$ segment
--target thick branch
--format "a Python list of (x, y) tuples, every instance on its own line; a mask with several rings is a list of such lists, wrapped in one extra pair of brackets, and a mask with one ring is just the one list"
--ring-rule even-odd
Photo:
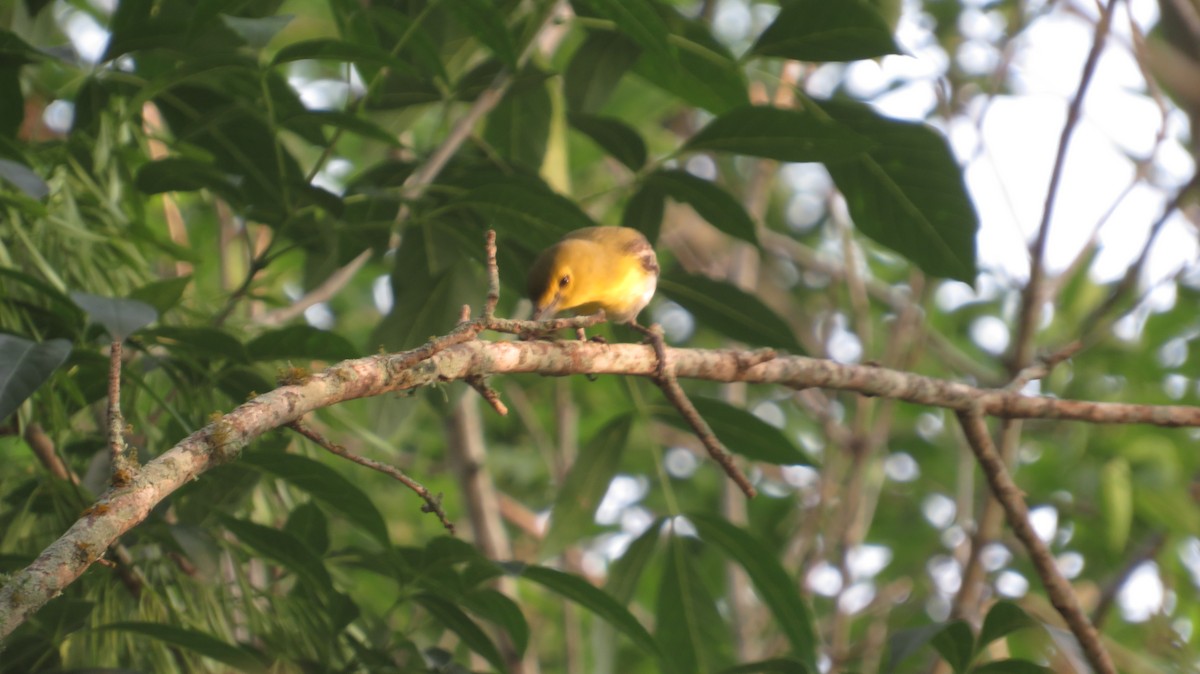
[[(652, 348), (644, 345), (537, 341), (490, 342), (473, 339), (480, 326), (471, 323), (413, 351), (344, 361), (320, 373), (254, 398), (196, 432), (143, 467), (126, 487), (107, 491), (92, 510), (0, 590), (0, 639), (82, 574), (115, 540), (145, 519), (153, 508), (178, 488), (213, 467), (236, 458), (241, 448), (264, 432), (290, 424), (313, 410), (350, 400), (477, 376), (511, 373), (533, 373), (555, 376), (589, 373), (654, 376), (659, 365)], [(676, 377), (728, 382), (769, 383), (799, 388), (824, 387), (958, 410), (978, 409), (986, 415), (1015, 418), (1067, 419), (1097, 423), (1138, 423), (1165, 426), (1200, 426), (1200, 407), (1143, 405), (1076, 401), (1024, 396), (1012, 391), (982, 389), (879, 367), (846, 365), (799, 356), (780, 356), (762, 363), (759, 351), (668, 349), (667, 354)]]

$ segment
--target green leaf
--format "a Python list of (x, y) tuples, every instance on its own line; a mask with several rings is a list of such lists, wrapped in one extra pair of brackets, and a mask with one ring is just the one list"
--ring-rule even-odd
[(289, 515), (284, 527), (284, 531), (306, 545), (318, 556), (322, 556), (328, 552), (330, 542), (327, 519), (323, 511), (313, 501), (296, 506)]
[(568, 116), (568, 123), (576, 130), (584, 134), (609, 154), (635, 172), (644, 167), (647, 157), (647, 151), (645, 143), (641, 136), (636, 130), (617, 119), (572, 111)]
[(686, 674), (712, 671), (729, 659), (729, 632), (717, 609), (715, 600), (704, 584), (692, 556), (682, 549), (685, 541), (677, 535), (671, 535), (655, 608), (656, 626), (655, 636), (661, 650), (669, 656), (670, 671)]
[(222, 329), (202, 326), (193, 327), (183, 326), (161, 326), (144, 331), (140, 336), (146, 343), (153, 343), (161, 345), (180, 355), (195, 359), (214, 358), (218, 359), (223, 358), (235, 363), (247, 363), (249, 359), (246, 349), (237, 339)]
[(271, 61), (272, 66), (302, 60), (328, 60), (375, 66), (384, 66), (406, 74), (413, 74), (412, 67), (386, 50), (364, 44), (333, 38), (318, 38), (291, 43), (279, 50)]
[(688, 204), (703, 218), (722, 232), (757, 245), (757, 239), (754, 222), (740, 202), (714, 182), (703, 179), (681, 170), (670, 170), (662, 169), (646, 176), (646, 183), (654, 186), (677, 201)]
[(260, 469), (306, 492), (326, 506), (341, 514), (383, 545), (389, 545), (387, 526), (381, 514), (368, 497), (359, 487), (328, 466), (308, 457), (280, 452), (260, 452), (245, 452), (242, 456), (243, 462)]
[(775, 20), (765, 29), (751, 49), (750, 54), (762, 56), (775, 56), (802, 61), (818, 62), (859, 60), (901, 53), (892, 36), (890, 27), (874, 6), (865, 0), (841, 0), (834, 2), (819, 0), (796, 0), (783, 5)]
[(780, 348), (794, 354), (803, 354), (804, 350), (797, 341), (790, 327), (772, 310), (755, 297), (727, 283), (715, 281), (704, 276), (675, 272), (659, 278), (658, 291), (694, 314), (700, 325), (714, 330), (731, 339), (753, 345)]
[(633, 413), (622, 413), (598, 430), (577, 455), (558, 493), (552, 513), (548, 531), (539, 548), (539, 556), (545, 558), (557, 555), (568, 545), (575, 542), (593, 524), (595, 511), (605, 494), (612, 479), (616, 472), (628, 441), (634, 418)]
[(883, 671), (888, 674), (896, 671), (896, 667), (923, 647), (937, 634), (944, 628), (943, 624), (933, 624), (915, 628), (896, 630), (888, 638), (889, 643), (887, 664)]
[(34, 342), (10, 335), (0, 334), (0, 423), (4, 420), (40, 387), (66, 359), (71, 351), (71, 343), (63, 338), (40, 343)]
[(790, 162), (812, 162), (848, 159), (856, 157), (873, 145), (872, 141), (849, 127), (809, 110), (787, 110), (764, 106), (749, 106), (734, 109), (715, 118), (688, 141), (683, 149), (687, 151), (711, 151), (750, 155)]
[(131, 292), (129, 296), (130, 299), (143, 302), (151, 306), (161, 315), (165, 313), (178, 303), (192, 279), (191, 275), (164, 279), (149, 283)]
[(584, 41), (573, 54), (564, 74), (564, 96), (569, 110), (592, 114), (602, 108), (622, 77), (637, 61), (642, 49), (621, 33), (601, 30), (588, 31)]
[(551, 98), (545, 85), (518, 90), (510, 90), (487, 118), (484, 139), (496, 150), (499, 155), (510, 162), (537, 171), (542, 165), (549, 140), (553, 112)]
[(553, 592), (585, 608), (621, 632), (645, 653), (658, 657), (662, 656), (655, 641), (636, 618), (610, 595), (592, 585), (580, 577), (545, 567), (515, 563), (505, 565), (506, 571), (512, 574), (536, 583)]
[(735, 666), (721, 670), (718, 674), (750, 674), (762, 672), (785, 674), (811, 674), (818, 670), (813, 670), (796, 660), (786, 659), (771, 659)]
[(318, 124), (332, 126), (351, 133), (395, 147), (400, 145), (398, 138), (372, 121), (361, 116), (338, 110), (307, 110), (294, 117), (279, 120), (286, 126), (298, 117), (306, 122), (314, 122)]
[(293, 358), (332, 361), (338, 361), (357, 357), (361, 354), (347, 339), (336, 333), (304, 324), (297, 324), (269, 331), (260, 335), (246, 345), (250, 357), (254, 360), (272, 360)]
[(984, 620), (976, 647), (976, 653), (981, 652), (989, 644), (1018, 630), (1034, 627), (1040, 627), (1040, 623), (1015, 604), (1008, 601), (999, 601), (991, 607)]
[(223, 525), (243, 543), (259, 555), (273, 561), (295, 574), (298, 579), (320, 597), (330, 598), (334, 595), (333, 582), (321, 559), (305, 544), (290, 534), (274, 528), (221, 514), (220, 519)]
[(669, 39), (670, 31), (651, 0), (587, 0), (582, 3), (596, 14), (613, 22), (623, 35), (629, 38), (647, 53), (654, 55), (657, 59), (670, 63), (677, 63), (677, 54)]
[(1105, 539), (1110, 552), (1117, 553), (1124, 549), (1127, 544), (1133, 521), (1134, 508), (1133, 487), (1129, 462), (1124, 457), (1115, 457), (1104, 464), (1101, 470), (1100, 483), (1101, 502), (1104, 523)]
[(488, 620), (504, 629), (511, 639), (518, 656), (522, 656), (527, 648), (529, 639), (529, 626), (520, 608), (513, 600), (496, 590), (489, 588), (481, 588), (470, 591), (462, 597), (462, 605), (473, 613)]
[(105, 327), (105, 328), (114, 341), (124, 341), (127, 337), (158, 319), (157, 311), (150, 305), (137, 300), (104, 297), (72, 290), (70, 296), (75, 303), (89, 315), (91, 319)]
[(454, 200), (449, 208), (468, 208), (493, 221), (499, 233), (509, 235), (533, 248), (544, 248), (558, 241), (567, 232), (597, 224), (572, 201), (543, 186), (524, 179), (501, 180), (496, 179), (473, 189)]
[(899, 121), (880, 116), (863, 104), (846, 101), (827, 101), (820, 104), (837, 122), (872, 140), (875, 144), (862, 155), (827, 162), (827, 167), (837, 187), (843, 194), (856, 227), (869, 237), (901, 254), (930, 275), (951, 278), (973, 283), (977, 273), (975, 239), (979, 224), (977, 214), (963, 181), (962, 171), (941, 134), (925, 124)]
[(515, 69), (517, 65), (517, 49), (506, 26), (505, 17), (493, 0), (457, 0), (444, 5), (450, 12), (461, 23), (502, 62), (510, 69)]
[[(746, 410), (713, 398), (693, 397), (692, 401), (697, 410), (716, 434), (733, 452), (754, 460), (779, 465), (814, 465), (812, 459), (797, 447), (787, 434)], [(673, 408), (664, 407), (655, 415), (662, 420), (684, 430), (691, 429)]]
[(29, 168), (20, 163), (6, 159), (0, 159), (0, 180), (8, 182), (32, 199), (40, 201), (46, 198), (49, 194), (49, 186), (41, 177)]
[(621, 225), (635, 229), (643, 233), (652, 244), (657, 242), (664, 214), (666, 195), (656, 186), (643, 183), (638, 190), (630, 197), (623, 212)]
[(973, 635), (969, 625), (965, 621), (957, 620), (944, 625), (946, 626), (931, 638), (931, 644), (942, 656), (956, 674), (966, 674), (975, 651)]
[(226, 26), (249, 46), (256, 49), (260, 49), (264, 47), (293, 20), (294, 15), (277, 15), (257, 17), (241, 17), (222, 14), (218, 17)]
[(718, 115), (749, 104), (748, 87), (742, 68), (723, 45), (714, 38), (704, 22), (685, 19), (670, 9), (671, 28), (674, 32), (672, 42), (680, 45), (677, 59), (669, 60), (655, 53), (644, 52), (634, 67), (634, 72), (657, 87), (692, 105)]
[(144, 194), (151, 195), (169, 192), (183, 192), (207, 189), (235, 204), (244, 203), (244, 197), (241, 192), (239, 176), (227, 174), (209, 163), (184, 157), (171, 157), (146, 163), (139, 168), (135, 178), (135, 187)]
[(1017, 659), (1004, 659), (983, 664), (971, 670), (972, 674), (1053, 674), (1054, 670), (1027, 660)]
[[(20, 65), (0, 65), (0, 138), (15, 141), (25, 117), (25, 101), (21, 86)], [(12, 171), (12, 164), (24, 168), (21, 164), (4, 160), (6, 164), (0, 164), (0, 175), (21, 188), (7, 173)], [(38, 177), (38, 181), (29, 181), (26, 187), (33, 187), (35, 194), (39, 192), (44, 196), (48, 194), (48, 187), (44, 192), (40, 188), (46, 184)], [(22, 188), (23, 192), (32, 199), (39, 200), (43, 197), (38, 197), (28, 189)], [(28, 178), (22, 171), (17, 177), (24, 179)]]
[(46, 56), (16, 34), (8, 30), (0, 29), (0, 67), (20, 66), (44, 60)]
[(756, 593), (769, 608), (777, 623), (787, 636), (792, 647), (792, 653), (812, 671), (817, 671), (817, 641), (812, 613), (798, 590), (799, 585), (780, 564), (778, 554), (749, 533), (716, 516), (702, 513), (690, 513), (686, 518), (694, 525), (702, 540), (721, 549), (723, 553), (744, 568), (754, 586)]
[(204, 632), (158, 623), (128, 621), (111, 623), (97, 627), (96, 630), (117, 630), (147, 636), (166, 644), (185, 649), (229, 666), (239, 671), (253, 672), (266, 671), (271, 662), (260, 654), (245, 647), (231, 644)]
[(668, 520), (664, 517), (659, 517), (629, 545), (622, 556), (611, 565), (605, 587), (606, 591), (619, 602), (627, 605), (632, 599), (638, 583), (646, 567), (656, 550), (662, 525)]
[(502, 673), (507, 671), (504, 661), (496, 646), (479, 625), (468, 616), (453, 603), (440, 596), (431, 593), (424, 592), (416, 594), (413, 598), (442, 624), (456, 634), (473, 651), (482, 657)]

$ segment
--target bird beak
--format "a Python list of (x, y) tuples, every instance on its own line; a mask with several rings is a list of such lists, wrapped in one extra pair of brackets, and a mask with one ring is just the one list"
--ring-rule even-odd
[(541, 321), (553, 316), (557, 311), (560, 300), (560, 296), (556, 293), (549, 303), (542, 307), (536, 307), (531, 320), (537, 321)]

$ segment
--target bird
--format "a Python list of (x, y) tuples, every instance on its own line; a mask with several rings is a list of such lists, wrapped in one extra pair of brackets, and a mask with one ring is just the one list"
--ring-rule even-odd
[(565, 311), (572, 311), (577, 315), (587, 315), (603, 309), (608, 320), (637, 327), (636, 319), (654, 295), (660, 270), (653, 247), (642, 233), (632, 228), (616, 226), (596, 226), (575, 230), (565, 235), (561, 240), (540, 253), (530, 270), (527, 281), (528, 295), (534, 306), (533, 320), (543, 320)]

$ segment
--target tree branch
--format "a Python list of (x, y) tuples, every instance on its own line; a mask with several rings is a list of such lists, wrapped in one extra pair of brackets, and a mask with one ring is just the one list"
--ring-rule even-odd
[(1088, 620), (1070, 584), (1058, 569), (1054, 559), (1045, 543), (1038, 537), (1029, 519), (1029, 512), (1021, 491), (1012, 479), (1003, 460), (993, 444), (982, 415), (977, 410), (958, 410), (957, 415), (967, 440), (981, 467), (995, 497), (1003, 507), (1010, 526), (1025, 547), (1053, 605), (1062, 616), (1077, 639), (1094, 670), (1100, 674), (1116, 674), (1116, 670), (1094, 626)]

